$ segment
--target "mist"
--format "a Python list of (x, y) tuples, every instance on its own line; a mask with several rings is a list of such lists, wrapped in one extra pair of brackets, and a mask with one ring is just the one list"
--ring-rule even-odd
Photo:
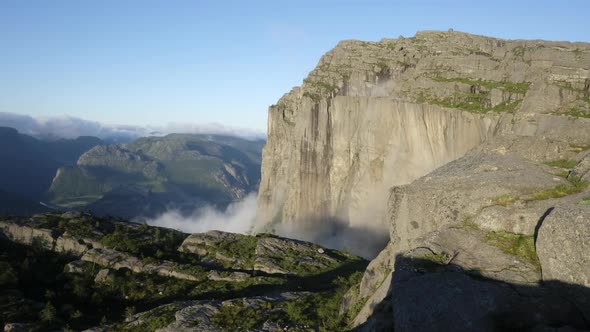
[(243, 200), (236, 202), (230, 204), (225, 210), (221, 211), (209, 205), (196, 209), (189, 217), (177, 210), (171, 210), (164, 213), (158, 217), (147, 221), (147, 225), (164, 227), (178, 230), (187, 233), (199, 233), (214, 230), (246, 234), (252, 229), (256, 214), (256, 193), (249, 193)]
[(255, 228), (257, 201), (257, 193), (251, 193), (242, 200), (231, 204), (224, 210), (220, 210), (212, 206), (205, 206), (197, 209), (188, 216), (177, 210), (170, 210), (155, 218), (147, 221), (147, 225), (164, 227), (178, 230), (187, 233), (200, 233), (215, 230), (252, 235), (259, 232), (272, 233), (279, 236), (311, 242), (333, 249), (344, 250), (368, 259), (374, 258), (385, 246), (390, 238), (387, 230), (365, 227), (351, 226), (347, 222), (337, 219), (325, 219), (314, 222), (296, 222), (273, 225), (271, 230), (268, 225), (262, 228)]
[(389, 231), (376, 228), (353, 226), (342, 220), (334, 219), (326, 219), (313, 222), (296, 222), (277, 225), (274, 230), (275, 234), (285, 237), (297, 239), (312, 242), (328, 248), (347, 251), (351, 253), (367, 259), (373, 259), (386, 245), (389, 240)]

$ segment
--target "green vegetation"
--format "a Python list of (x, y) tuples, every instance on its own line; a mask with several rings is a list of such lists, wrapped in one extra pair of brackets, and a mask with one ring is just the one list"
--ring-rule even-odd
[(282, 307), (289, 321), (294, 322), (300, 325), (313, 327), (314, 330), (323, 331), (341, 331), (346, 329), (348, 317), (339, 314), (340, 306), (345, 294), (353, 285), (357, 285), (362, 278), (362, 272), (356, 272), (346, 277), (338, 277), (333, 281), (334, 291), (330, 292), (314, 293), (290, 302), (285, 303)]
[(474, 218), (473, 216), (469, 216), (464, 219), (462, 224), (462, 228), (473, 230), (478, 230), (480, 229), (479, 225), (474, 222)]
[(178, 256), (176, 249), (187, 236), (186, 234), (170, 229), (140, 225), (116, 223), (113, 231), (101, 238), (102, 244), (106, 247), (144, 257), (151, 256), (155, 256), (158, 251), (160, 258), (172, 258)]
[(587, 111), (580, 110), (577, 108), (572, 108), (571, 110), (563, 114), (568, 116), (580, 118), (590, 118), (590, 112), (585, 112)]
[(518, 82), (498, 81), (476, 80), (465, 78), (455, 77), (457, 78), (447, 78), (439, 76), (433, 78), (434, 81), (439, 82), (454, 82), (466, 84), (474, 86), (481, 86), (490, 89), (500, 89), (505, 90), (512, 93), (525, 94), (529, 90), (530, 83), (526, 82)]
[(391, 50), (395, 50), (396, 48), (396, 43), (394, 42), (390, 42), (386, 43), (386, 48)]
[(514, 196), (507, 194), (503, 195), (501, 195), (493, 199), (493, 202), (497, 205), (507, 206), (513, 203), (516, 199)]
[(590, 205), (590, 196), (588, 197), (587, 197), (581, 200), (578, 204), (583, 205)]
[(543, 164), (554, 167), (570, 169), (574, 168), (577, 164), (577, 161), (573, 160), (565, 160), (561, 159), (563, 160), (558, 160), (546, 162)]
[(114, 331), (136, 332), (155, 331), (168, 325), (174, 322), (175, 318), (174, 313), (179, 309), (178, 305), (171, 304), (164, 306), (151, 310), (149, 313), (141, 315), (143, 316), (140, 324), (134, 325), (130, 328), (123, 324), (118, 324), (113, 327)]
[(518, 257), (522, 261), (532, 264), (540, 269), (540, 264), (535, 250), (534, 239), (533, 235), (529, 236), (501, 231), (499, 232), (490, 232), (486, 234), (485, 239), (488, 243), (501, 249), (505, 253)]
[(432, 104), (450, 108), (455, 108), (470, 112), (479, 113), (496, 112), (501, 113), (510, 112), (514, 112), (521, 102), (522, 101), (503, 102), (493, 107), (489, 107), (489, 93), (454, 93), (453, 95), (438, 99), (432, 99), (426, 101)]
[[(85, 214), (64, 216), (59, 212), (36, 216), (33, 225), (86, 238), (102, 238), (101, 242), (107, 247), (126, 252), (138, 257), (144, 264), (168, 261), (180, 272), (189, 272), (196, 280), (185, 280), (148, 273), (138, 273), (127, 270), (110, 270), (107, 278), (95, 282), (95, 276), (104, 267), (88, 262), (78, 262), (65, 270), (65, 265), (78, 257), (59, 254), (45, 250), (46, 246), (24, 246), (0, 239), (0, 317), (0, 321), (33, 322), (40, 330), (59, 330), (63, 329), (82, 330), (96, 325), (107, 326), (113, 331), (154, 331), (171, 323), (174, 319), (174, 314), (185, 300), (226, 300), (272, 293), (297, 291), (316, 292), (294, 304), (266, 304), (247, 309), (238, 307), (224, 307), (214, 319), (228, 331), (243, 331), (261, 326), (268, 319), (298, 329), (303, 322), (313, 324), (315, 330), (333, 331), (335, 326), (346, 326), (347, 315), (339, 315), (339, 308), (344, 294), (352, 284), (359, 282), (367, 262), (360, 258), (325, 248), (325, 254), (340, 260), (322, 268), (316, 268), (310, 263), (300, 263), (301, 253), (288, 253), (293, 256), (283, 261), (288, 270), (298, 275), (272, 276), (252, 273), (243, 281), (208, 280), (212, 271), (224, 278), (237, 271), (252, 269), (257, 240), (273, 235), (264, 234), (259, 237), (247, 236), (206, 249), (233, 259), (237, 258), (250, 266), (245, 268), (238, 264), (229, 264), (224, 268), (211, 266), (201, 261), (202, 257), (193, 254), (178, 252), (177, 248), (187, 235), (172, 230), (144, 225), (125, 223), (117, 219), (97, 218)], [(298, 303), (307, 303), (301, 310), (294, 308)], [(310, 250), (317, 256), (317, 249), (312, 246)], [(314, 257), (311, 252), (305, 252), (310, 257)], [(125, 319), (135, 320), (130, 324)], [(36, 303), (44, 303), (40, 308)]]
[(47, 302), (45, 306), (40, 312), (40, 319), (46, 322), (52, 322), (56, 319), (57, 311), (55, 307), (51, 302)]
[(9, 263), (0, 261), (0, 286), (10, 285), (15, 284), (18, 282), (18, 278), (14, 270)]
[(533, 196), (527, 200), (543, 200), (555, 198), (559, 198), (579, 193), (588, 187), (588, 183), (579, 179), (570, 179), (570, 184), (563, 184), (547, 190), (537, 192), (532, 195)]
[(445, 265), (447, 264), (450, 257), (449, 255), (443, 252), (436, 253), (432, 252), (425, 254), (420, 257), (422, 259), (427, 260), (439, 265)]
[[(257, 242), (257, 238), (252, 236), (244, 236), (237, 240), (221, 244), (216, 251), (227, 257), (236, 258), (242, 261), (244, 267), (252, 268), (254, 265), (255, 251)], [(227, 267), (231, 267), (234, 263), (227, 262)]]
[[(87, 207), (96, 213), (130, 218), (139, 215), (151, 217), (164, 212), (171, 203), (181, 205), (198, 200), (221, 206), (234, 200), (235, 188), (249, 192), (255, 190), (260, 176), (261, 151), (264, 141), (214, 135), (172, 134), (164, 137), (153, 137), (141, 138), (124, 146), (111, 146), (94, 150), (84, 155), (84, 165), (78, 165), (61, 168), (51, 185), (46, 200), (59, 207), (83, 209)], [(227, 183), (231, 183), (231, 188), (227, 188)]]
[(275, 311), (274, 313), (270, 310), (274, 309), (271, 303), (263, 303), (256, 307), (246, 307), (235, 304), (222, 305), (217, 313), (211, 317), (211, 321), (218, 326), (221, 327), (223, 332), (244, 331), (248, 331), (260, 326), (267, 320), (276, 320), (280, 318), (280, 313)]

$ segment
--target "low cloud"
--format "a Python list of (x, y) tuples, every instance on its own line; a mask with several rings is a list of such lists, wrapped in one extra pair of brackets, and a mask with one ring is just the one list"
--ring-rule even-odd
[(251, 193), (242, 200), (231, 204), (223, 211), (207, 206), (197, 209), (189, 216), (183, 215), (180, 211), (174, 210), (169, 211), (154, 219), (147, 221), (147, 225), (164, 227), (174, 229), (188, 233), (199, 233), (214, 230), (246, 234), (252, 229), (256, 214), (256, 193)]
[(211, 134), (236, 136), (248, 139), (261, 139), (265, 137), (264, 133), (253, 129), (229, 127), (221, 124), (213, 123), (202, 124), (190, 123), (171, 123), (160, 126), (107, 125), (102, 123), (69, 116), (37, 117), (12, 113), (0, 112), (0, 126), (11, 127), (16, 129), (21, 133), (36, 137), (45, 139), (76, 138), (80, 136), (94, 136), (109, 141), (122, 142), (148, 136), (162, 136), (173, 133), (202, 134)]

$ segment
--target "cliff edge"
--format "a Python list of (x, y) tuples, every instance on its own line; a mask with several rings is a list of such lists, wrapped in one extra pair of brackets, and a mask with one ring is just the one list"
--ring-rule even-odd
[(339, 242), (365, 256), (375, 257), (359, 286), (352, 289), (342, 307), (359, 309), (352, 326), (360, 330), (462, 330), (527, 329), (566, 326), (589, 328), (590, 272), (584, 263), (590, 254), (584, 235), (590, 224), (588, 181), (590, 177), (590, 44), (533, 40), (505, 40), (452, 31), (420, 31), (412, 38), (384, 39), (378, 42), (343, 41), (325, 55), (306, 79), (269, 109), (267, 143), (263, 151), (262, 172), (258, 203), (258, 229), (297, 233), (304, 238), (317, 241), (351, 236)]

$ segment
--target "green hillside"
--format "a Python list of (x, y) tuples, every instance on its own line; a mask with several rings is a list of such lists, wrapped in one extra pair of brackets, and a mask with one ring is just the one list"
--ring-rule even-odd
[[(77, 139), (63, 139), (55, 141), (45, 141), (21, 134), (16, 129), (5, 127), (0, 127), (0, 183), (0, 191), (17, 196), (21, 199), (36, 202), (40, 201), (45, 193), (49, 188), (58, 168), (74, 164), (81, 154), (95, 146), (102, 144), (100, 139), (92, 137), (81, 137)], [(9, 210), (24, 214), (34, 213), (39, 211), (28, 211), (27, 209), (15, 210), (8, 200), (0, 200), (0, 211)]]
[(260, 176), (261, 149), (265, 141), (259, 140), (251, 141), (233, 137), (210, 135), (173, 134), (163, 137), (152, 137), (140, 138), (130, 143), (94, 147), (82, 155), (74, 166), (60, 168), (48, 192), (48, 201), (57, 207), (90, 210), (98, 214), (107, 214), (130, 218), (142, 216), (152, 216), (172, 208), (191, 210), (202, 204), (211, 204), (222, 207), (243, 197), (248, 193), (257, 189)]

